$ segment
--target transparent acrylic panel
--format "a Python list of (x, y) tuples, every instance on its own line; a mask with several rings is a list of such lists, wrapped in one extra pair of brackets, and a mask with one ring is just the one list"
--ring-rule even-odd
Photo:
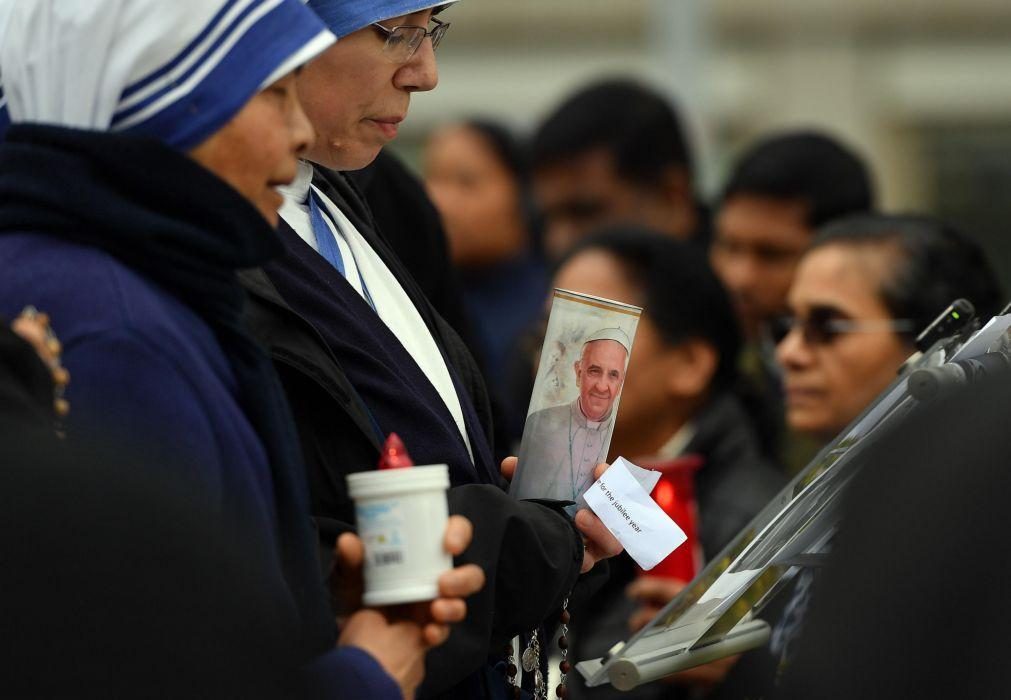
[[(648, 663), (663, 655), (683, 654), (722, 640), (740, 624), (751, 621), (798, 570), (796, 563), (801, 556), (824, 553), (837, 527), (842, 495), (847, 485), (863, 465), (861, 457), (887, 426), (901, 420), (920, 403), (908, 393), (908, 372), (898, 378), (768, 504), (723, 551), (713, 558), (699, 575), (655, 617), (652, 622), (626, 642), (615, 646), (606, 657), (576, 665), (590, 686), (606, 684), (610, 667), (621, 659), (636, 659)], [(996, 317), (962, 344), (956, 338), (941, 341), (910, 365), (910, 370), (978, 356), (986, 352), (1011, 352), (1011, 315)]]

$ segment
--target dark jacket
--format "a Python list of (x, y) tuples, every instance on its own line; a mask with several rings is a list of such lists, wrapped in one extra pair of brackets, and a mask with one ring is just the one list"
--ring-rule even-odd
[(702, 455), (706, 462), (696, 475), (695, 484), (700, 516), (700, 538), (706, 559), (714, 558), (786, 484), (787, 479), (764, 455), (748, 414), (735, 394), (725, 393), (713, 398), (696, 419), (696, 433), (685, 449), (685, 453)]
[[(449, 324), (473, 355), (491, 392), (491, 409), (493, 417), (495, 457), (499, 460), (510, 454), (511, 444), (514, 440), (509, 428), (511, 407), (506, 392), (494, 390), (507, 381), (504, 375), (505, 362), (497, 361), (488, 354), (484, 340), (484, 326), (496, 324), (496, 318), (478, 318), (467, 297), (467, 290), (450, 258), (446, 234), (438, 211), (428, 196), (423, 184), (397, 156), (384, 149), (367, 168), (347, 174), (350, 182), (359, 189), (374, 217), (375, 229), (382, 232), (382, 237), (408, 272), (438, 315)], [(533, 292), (540, 295), (537, 301), (538, 307), (543, 306), (543, 289)], [(528, 282), (512, 277), (513, 286), (523, 286)], [(521, 409), (525, 412), (527, 396)]]
[(359, 189), (373, 214), (376, 227), (437, 312), (472, 348), (473, 322), (467, 315), (463, 301), (463, 289), (456, 270), (450, 260), (447, 239), (439, 213), (429, 198), (422, 183), (397, 156), (383, 150), (371, 164), (364, 169), (348, 174), (348, 179)]
[(1011, 528), (1009, 455), (1011, 451), (1011, 371), (991, 367), (967, 383), (879, 429), (875, 441), (859, 456), (862, 465), (843, 498), (843, 517), (828, 563), (816, 579), (804, 625), (787, 661), (781, 692), (773, 696), (782, 700), (820, 700), (906, 698), (999, 698), (1008, 697), (1007, 660), (1009, 647), (1006, 631), (1011, 614), (1007, 583), (1011, 576), (1011, 564), (1007, 552), (1007, 534)]
[[(480, 671), (490, 653), (497, 653), (511, 637), (535, 627), (557, 610), (577, 579), (582, 556), (582, 541), (569, 519), (555, 508), (540, 503), (517, 501), (506, 495), (500, 478), (473, 466), (472, 483), (462, 483), (462, 466), (449, 493), (450, 512), (467, 516), (476, 525), (474, 542), (459, 562), (479, 563), (488, 577), (486, 588), (469, 600), (467, 621), (455, 627), (448, 643), (430, 653), (423, 695), (469, 698), (487, 696), (485, 684), (501, 681)], [(309, 472), (312, 512), (319, 524), (324, 551), (330, 548), (336, 533), (354, 526), (354, 511), (345, 486), (345, 474), (374, 468), (379, 458), (380, 439), (371, 410), (362, 397), (371, 387), (353, 387), (344, 363), (358, 360), (338, 354), (323, 338), (331, 329), (318, 329), (303, 317), (310, 311), (318, 315), (320, 310), (293, 308), (293, 302), (310, 303), (305, 298), (285, 299), (272, 279), (288, 284), (289, 294), (304, 293), (290, 285), (290, 276), (320, 274), (291, 248), (303, 243), (283, 222), (281, 236), (289, 248), (285, 256), (263, 270), (247, 271), (241, 276), (252, 300), (248, 319), (251, 329), (270, 349), (296, 417)], [(480, 435), (471, 432), (471, 443), (490, 442), (491, 423), (486, 390), (471, 355), (455, 333), (434, 310), (373, 225), (372, 217), (357, 193), (341, 174), (319, 171), (314, 181), (344, 212), (402, 284), (438, 344), (456, 381), (464, 412), (478, 417)], [(356, 335), (365, 343), (373, 320), (350, 318), (336, 295), (319, 295), (310, 302), (331, 305), (334, 313), (348, 319), (341, 341), (353, 349)], [(372, 377), (377, 382), (397, 382), (396, 371), (379, 363), (374, 371), (391, 375)], [(404, 422), (419, 419), (405, 413)]]
[[(261, 263), (278, 250), (265, 219), (230, 187), (190, 159), (152, 139), (51, 127), (16, 125), (9, 130), (0, 152), (0, 314), (13, 316), (30, 303), (47, 312), (64, 346), (63, 361), (73, 378), (66, 395), (73, 407), (67, 424), (68, 440), (102, 439), (144, 455), (146, 463), (137, 470), (150, 470), (186, 486), (187, 502), (223, 529), (241, 529), (244, 538), (257, 544), (263, 566), (256, 569), (257, 585), (269, 591), (272, 606), (260, 613), (285, 625), (295, 663), (314, 661), (312, 672), (326, 676), (357, 668), (388, 694), (396, 688), (375, 662), (333, 649), (335, 629), (320, 581), (294, 429), (269, 359), (238, 324), (244, 295), (235, 278), (235, 268)], [(58, 187), (55, 178), (62, 177), (68, 186)], [(331, 687), (341, 698), (352, 695)]]

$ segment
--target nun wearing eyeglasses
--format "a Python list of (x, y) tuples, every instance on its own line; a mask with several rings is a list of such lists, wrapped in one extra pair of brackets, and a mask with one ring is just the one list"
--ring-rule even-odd
[(375, 467), (387, 435), (397, 432), (417, 464), (447, 464), (451, 475), (450, 510), (475, 522), (475, 541), (462, 560), (477, 563), (487, 573), (489, 586), (468, 601), (468, 614), (444, 646), (430, 652), (420, 697), (482, 698), (514, 692), (519, 679), (505, 656), (509, 639), (544, 625), (556, 626), (569, 593), (580, 594), (579, 575), (621, 548), (592, 513), (582, 510), (573, 522), (560, 505), (510, 499), (492, 455), (490, 413), (486, 388), (467, 347), (433, 308), (384, 238), (362, 197), (343, 173), (366, 167), (397, 134), (414, 94), (435, 89), (438, 79), (435, 51), (449, 28), (446, 0), (309, 0), (308, 4), (340, 40), (297, 76), (298, 92), (318, 139), (305, 153), (294, 182), (285, 188), (279, 231), (285, 255), (241, 277), (251, 297), (250, 321), (255, 333), (268, 344), (293, 409), (308, 465), (312, 512), (324, 539), (354, 525), (354, 510), (345, 488), (345, 474)]
[[(63, 361), (71, 376), (68, 443), (101, 435), (125, 452), (145, 455), (137, 470), (168, 464), (177, 482), (188, 485), (193, 506), (216, 515), (229, 532), (241, 527), (244, 543), (254, 543), (267, 563), (233, 585), (269, 591), (270, 606), (250, 617), (287, 635), (287, 656), (268, 660), (309, 683), (312, 697), (383, 698), (410, 695), (421, 678), (423, 652), (447, 633), (443, 624), (390, 623), (377, 611), (352, 614), (335, 650), (336, 630), (326, 599), (308, 509), (304, 471), (290, 414), (271, 362), (240, 323), (245, 296), (235, 277), (238, 269), (261, 265), (283, 249), (275, 230), (281, 187), (296, 177), (298, 157), (313, 143), (313, 131), (299, 104), (293, 71), (333, 43), (334, 35), (298, 0), (0, 0), (0, 47), (5, 135), (0, 151), (0, 315), (14, 316), (29, 303), (45, 309), (64, 346)], [(433, 622), (462, 617), (462, 600), (437, 600), (431, 608)], [(463, 597), (480, 585), (480, 571), (457, 572), (455, 596)], [(170, 566), (166, 566), (166, 588), (173, 587)]]

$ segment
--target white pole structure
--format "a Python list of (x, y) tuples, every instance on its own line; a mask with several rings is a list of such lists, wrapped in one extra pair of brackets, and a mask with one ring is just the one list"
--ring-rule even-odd
[(696, 163), (696, 189), (702, 196), (710, 193), (716, 183), (711, 180), (717, 176), (708, 165), (712, 163), (713, 152), (709, 85), (709, 54), (712, 46), (710, 18), (706, 0), (651, 0), (648, 14), (647, 39), (649, 52), (662, 88), (677, 101), (684, 126), (687, 131)]

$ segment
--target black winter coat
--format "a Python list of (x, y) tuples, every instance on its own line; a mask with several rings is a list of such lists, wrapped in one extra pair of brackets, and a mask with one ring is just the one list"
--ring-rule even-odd
[[(454, 627), (449, 642), (428, 654), (426, 680), (419, 697), (488, 698), (490, 685), (501, 681), (485, 667), (512, 637), (536, 627), (555, 613), (577, 580), (583, 553), (582, 540), (569, 518), (554, 504), (512, 500), (500, 483), (462, 485), (449, 489), (450, 513), (465, 515), (475, 526), (474, 542), (456, 564), (471, 562), (481, 565), (487, 576), (486, 588), (468, 600), (468, 619)], [(247, 320), (252, 331), (268, 348), (281, 377), (299, 429), (310, 484), (312, 513), (320, 530), (322, 557), (329, 557), (337, 534), (354, 526), (354, 509), (345, 487), (345, 474), (375, 468), (381, 447), (366, 406), (323, 336), (281, 295), (267, 272), (258, 269), (240, 273), (250, 297)], [(491, 422), (486, 389), (472, 356), (454, 331), (440, 318), (374, 226), (370, 212), (350, 182), (339, 173), (317, 170), (314, 181), (344, 212), (400, 282), (418, 310), (466, 392), (459, 400), (472, 403), (490, 443)], [(281, 267), (289, 274), (301, 263), (289, 252), (268, 271)], [(282, 221), (282, 239), (298, 236)]]

